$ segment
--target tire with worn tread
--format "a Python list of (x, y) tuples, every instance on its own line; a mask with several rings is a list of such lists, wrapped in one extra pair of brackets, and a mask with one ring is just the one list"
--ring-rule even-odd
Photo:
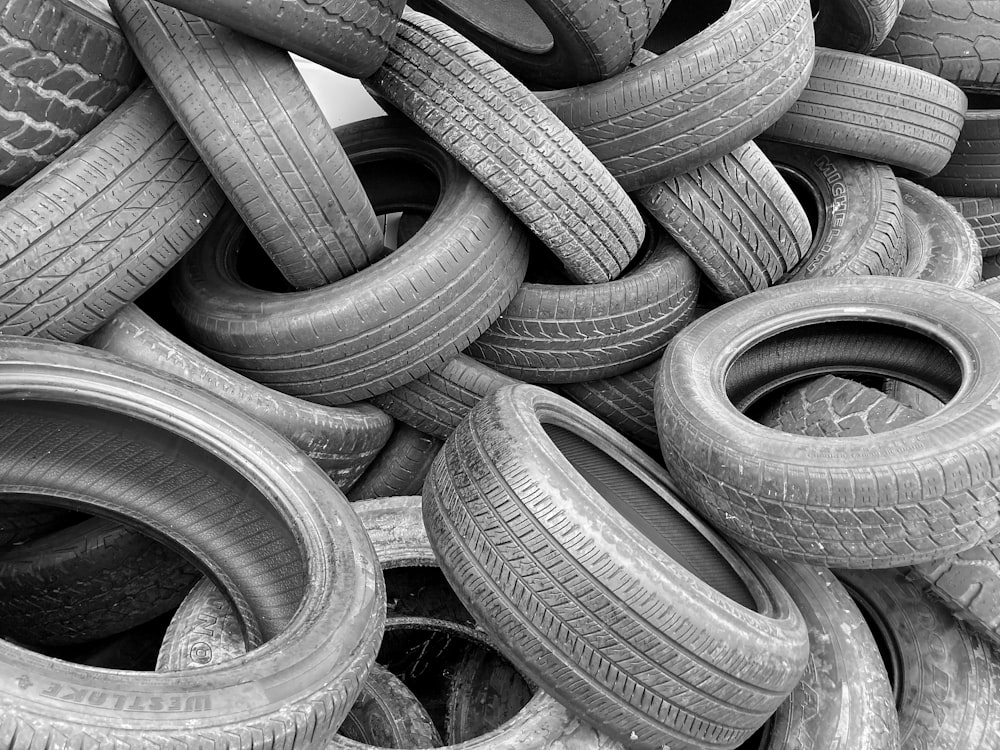
[(904, 217), (906, 224), (907, 261), (900, 275), (906, 277), (934, 281), (958, 288), (970, 289), (981, 280), (983, 260), (977, 236), (969, 222), (949, 203), (932, 191), (901, 178), (899, 183), (904, 203)]
[(809, 649), (802, 617), (758, 557), (732, 548), (676, 499), (667, 473), (625, 439), (578, 406), (533, 385), (503, 387), (479, 403), (444, 445), (424, 486), (424, 522), (441, 567), (456, 592), (500, 650), (525, 675), (589, 723), (632, 747), (735, 748), (758, 729), (791, 691), (801, 675)]
[(371, 499), (419, 494), (432, 462), (440, 450), (442, 441), (402, 423), (397, 423), (396, 427), (385, 446), (348, 494), (348, 498), (353, 502)]
[(5, 0), (0, 6), (0, 185), (18, 185), (40, 170), (93, 128), (123, 102), (142, 79), (142, 70), (108, 9), (106, 0)]

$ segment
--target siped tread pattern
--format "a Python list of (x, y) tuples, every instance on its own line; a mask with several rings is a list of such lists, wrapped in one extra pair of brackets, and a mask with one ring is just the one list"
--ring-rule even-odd
[(720, 157), (759, 135), (782, 115), (797, 99), (808, 79), (814, 56), (814, 36), (809, 3), (803, 0), (736, 0), (720, 21), (674, 49), (607, 81), (539, 94), (540, 98), (586, 145), (629, 192), (684, 173)]
[(797, 101), (766, 133), (767, 138), (855, 156), (906, 168), (926, 176), (936, 174), (946, 165), (957, 143), (967, 108), (967, 99), (960, 89), (936, 76), (904, 65), (852, 53), (819, 48), (808, 84)]
[(984, 259), (1000, 254), (1000, 198), (969, 198), (946, 196), (941, 196), (956, 208), (963, 217), (968, 221), (976, 235), (980, 248), (981, 253)]
[(934, 177), (922, 180), (922, 184), (940, 194), (955, 196), (1000, 198), (1000, 109), (977, 110), (971, 108), (967, 113), (956, 148), (947, 164)]
[(348, 499), (354, 502), (378, 498), (419, 495), (432, 463), (442, 447), (441, 441), (405, 424), (398, 424), (385, 446), (348, 494)]
[(649, 449), (658, 449), (659, 441), (655, 420), (654, 401), (654, 385), (661, 361), (657, 360), (634, 371), (604, 379), (561, 385), (560, 391), (616, 429), (629, 439)]
[(114, 113), (55, 162), (0, 201), (0, 329), (3, 333), (75, 341), (82, 339), (153, 284), (194, 244), (224, 202), (221, 193), (156, 92), (144, 84)]
[(126, 35), (163, 98), (234, 207), (286, 279), (296, 288), (311, 289), (351, 275), (383, 253), (383, 238), (373, 210), (350, 161), (290, 57), (284, 51), (205, 20), (147, 0), (111, 0)]
[(93, 128), (127, 98), (142, 78), (142, 69), (107, 10), (88, 0), (15, 0), (6, 2), (0, 8), (0, 175), (0, 185), (18, 185), (36, 173)]
[(480, 400), (502, 386), (515, 384), (517, 381), (470, 357), (460, 354), (441, 368), (425, 375), (404, 386), (372, 399), (372, 403), (400, 422), (443, 441), (447, 438)]
[(615, 279), (638, 252), (643, 236), (643, 222), (634, 204), (610, 174), (577, 138), (525, 87), (488, 56), (444, 24), (408, 9), (404, 15), (387, 61), (367, 83), (433, 137), (480, 180), (559, 257), (569, 273), (579, 282), (590, 283)]
[(727, 300), (773, 285), (799, 263), (812, 240), (807, 216), (800, 203), (772, 164), (752, 141), (720, 158), (681, 176), (670, 178), (638, 192), (635, 197), (695, 261), (716, 290)]
[(906, 221), (907, 261), (901, 276), (934, 281), (958, 288), (970, 289), (981, 280), (983, 259), (976, 234), (968, 221), (950, 204), (932, 191), (901, 178), (899, 182), (904, 202), (904, 217)]
[(906, 0), (897, 20), (884, 43), (873, 52), (875, 56), (921, 69), (951, 82), (968, 91), (989, 93), (1000, 91), (1000, 11), (994, 3), (975, 0)]

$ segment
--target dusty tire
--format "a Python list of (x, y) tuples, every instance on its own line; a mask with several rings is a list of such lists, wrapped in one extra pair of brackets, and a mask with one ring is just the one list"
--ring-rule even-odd
[(446, 442), (424, 485), (424, 522), (440, 565), (456, 592), (503, 654), (530, 679), (586, 721), (633, 747), (736, 747), (766, 721), (799, 680), (808, 651), (802, 618), (759, 559), (731, 548), (677, 501), (665, 472), (613, 430), (571, 402), (531, 385), (503, 387), (481, 402)]
[[(277, 434), (214, 397), (101, 352), (38, 340), (9, 338), (1, 342), (0, 389), (4, 395), (3, 488), (67, 498), (103, 514), (124, 516), (188, 551), (220, 583), (267, 641), (250, 657), (198, 675), (103, 671), (49, 659), (0, 641), (0, 698), (5, 706), (0, 741), (12, 747), (25, 735), (90, 737), (95, 746), (189, 743), (192, 735), (207, 743), (230, 744), (243, 732), (254, 731), (286, 740), (325, 731), (343, 719), (374, 656), (382, 626), (384, 587), (371, 544), (355, 514), (325, 475)], [(101, 483), (112, 499), (80, 495)], [(154, 502), (147, 488), (157, 486), (173, 501)]]
[(981, 253), (984, 259), (1000, 254), (1000, 198), (967, 198), (943, 196), (950, 204), (954, 206), (971, 225), (979, 243)]
[(814, 217), (813, 239), (800, 264), (789, 272), (781, 281), (788, 282), (824, 276), (859, 275), (899, 275), (906, 260), (906, 248), (902, 193), (890, 167), (869, 161), (770, 141), (761, 141), (761, 147), (796, 192), (810, 215)]
[(977, 236), (968, 221), (949, 203), (933, 192), (901, 178), (899, 182), (903, 198), (906, 227), (907, 261), (902, 271), (901, 276), (938, 282), (957, 288), (970, 289), (981, 280), (983, 260)]
[(142, 70), (108, 9), (106, 0), (6, 0), (0, 10), (0, 185), (18, 185), (40, 170), (93, 128), (123, 102), (142, 77)]
[(352, 486), (387, 442), (392, 431), (392, 419), (377, 409), (361, 404), (335, 408), (310, 403), (264, 387), (218, 364), (185, 344), (134, 305), (128, 305), (83, 343), (178, 377), (213, 394), (270, 426), (301, 449), (320, 466), (343, 491)]
[[(967, 112), (955, 150), (946, 165), (934, 177), (920, 181), (927, 187), (942, 195), (972, 197), (985, 197), (1000, 198), (1000, 109), (971, 109)], [(998, 55), (998, 66), (1000, 66), (1000, 55)]]
[(817, 10), (814, 22), (817, 45), (869, 55), (885, 40), (898, 16), (904, 0), (821, 0), (816, 4)]
[(559, 258), (573, 278), (586, 284), (616, 279), (639, 250), (645, 228), (635, 205), (600, 162), (531, 92), (474, 45), (439, 21), (410, 10), (405, 12), (385, 65), (365, 82), (428, 133), (500, 199)]
[(808, 83), (798, 100), (765, 134), (767, 138), (858, 157), (905, 168), (926, 176), (935, 175), (947, 164), (956, 146), (966, 111), (967, 99), (960, 89), (936, 76), (904, 65), (852, 53), (820, 48)]
[(413, 239), (384, 259), (350, 277), (318, 289), (281, 294), (252, 287), (242, 281), (235, 265), (241, 234), (217, 221), (200, 245), (179, 265), (171, 296), (192, 341), (211, 358), (260, 383), (290, 395), (328, 405), (350, 404), (406, 384), (453, 358), (497, 318), (515, 294), (527, 266), (528, 235), (510, 212), (465, 170), (419, 131), (398, 119), (378, 118), (339, 129), (338, 134), (378, 212), (384, 213), (424, 206), (440, 191), (435, 212)]
[[(839, 567), (897, 567), (931, 560), (973, 547), (996, 533), (998, 496), (993, 490), (994, 455), (1000, 455), (1000, 436), (991, 425), (1000, 426), (1000, 372), (991, 363), (1000, 335), (1000, 307), (975, 293), (911, 279), (860, 277), (812, 280), (759, 292), (709, 312), (676, 337), (663, 357), (656, 387), (656, 418), (664, 461), (685, 492), (687, 498), (733, 539), (771, 557)], [(739, 413), (783, 385), (832, 372), (872, 374), (904, 380), (947, 400), (961, 387), (961, 394), (933, 416), (895, 431), (891, 443), (878, 435), (826, 441), (770, 430)]]
[(348, 494), (348, 498), (353, 502), (371, 499), (419, 494), (431, 464), (442, 446), (441, 441), (404, 424), (398, 424), (385, 446)]
[(156, 281), (193, 245), (223, 203), (223, 197), (157, 93), (144, 84), (108, 118), (60, 158), (0, 202), (0, 294), (5, 299), (0, 315), (2, 333), (79, 341)]
[(629, 439), (646, 448), (658, 451), (659, 443), (654, 414), (654, 386), (659, 367), (659, 359), (631, 372), (605, 379), (562, 385), (560, 391), (620, 432)]
[(799, 263), (809, 246), (811, 238), (808, 220), (797, 198), (768, 159), (752, 141), (720, 158), (676, 178), (670, 178), (638, 191), (635, 197), (698, 265), (708, 280), (724, 299), (730, 299), (771, 286)]

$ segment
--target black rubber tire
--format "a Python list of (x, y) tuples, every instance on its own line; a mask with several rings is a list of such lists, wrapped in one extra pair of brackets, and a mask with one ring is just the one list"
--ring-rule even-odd
[(938, 282), (957, 288), (970, 289), (981, 280), (983, 259), (976, 234), (968, 221), (951, 205), (932, 191), (901, 178), (899, 183), (904, 203), (904, 215), (906, 230), (907, 261), (902, 271), (901, 276)]
[[(444, 441), (474, 406), (484, 397), (501, 386), (516, 384), (516, 380), (470, 357), (461, 354), (445, 364), (441, 369), (429, 373), (400, 388), (375, 397), (372, 402), (394, 418), (415, 429)], [(403, 491), (392, 494), (408, 494)]]
[(288, 54), (256, 39), (149, 0), (109, 0), (123, 29), (152, 81), (229, 200), (285, 278), (297, 289), (310, 289), (344, 278), (369, 265), (383, 250), (383, 237), (374, 212), (349, 160), (316, 101)]
[(409, 4), (413, 9), (440, 19), (482, 49), (526, 85), (543, 89), (567, 87), (608, 79), (625, 70), (663, 15), (670, 0), (531, 0), (504, 4), (502, 8), (487, 0), (414, 0)]
[(145, 536), (106, 519), (91, 519), (0, 553), (0, 598), (4, 603), (0, 616), (0, 633), (32, 647), (80, 643), (119, 634), (176, 608), (201, 575), (196, 567), (162, 545)]
[(802, 617), (760, 559), (732, 548), (678, 501), (667, 474), (633, 445), (581, 408), (536, 386), (506, 386), (480, 402), (446, 442), (424, 485), (424, 522), (440, 566), (460, 598), (502, 652), (523, 673), (585, 721), (634, 748), (736, 747), (766, 721), (799, 680), (809, 651)]
[(909, 408), (914, 409), (923, 415), (933, 414), (940, 410), (944, 405), (943, 401), (920, 388), (898, 380), (887, 379), (883, 387), (883, 391), (887, 396)]
[(814, 53), (814, 40), (809, 3), (803, 0), (734, 0), (728, 12), (718, 21), (675, 48), (607, 81), (538, 94), (541, 99), (586, 145), (629, 192), (681, 174), (719, 158), (763, 132), (794, 103), (808, 80)]
[(60, 529), (72, 524), (79, 519), (78, 515), (59, 507), (32, 502), (32, 498), (22, 498), (15, 495), (8, 495), (0, 498), (0, 555), (5, 547), (22, 543)]
[[(707, 313), (677, 336), (664, 355), (656, 385), (656, 418), (664, 461), (685, 492), (685, 497), (734, 540), (771, 557), (839, 567), (896, 567), (931, 560), (975, 546), (997, 532), (999, 499), (991, 489), (1000, 454), (1000, 367), (993, 365), (995, 342), (1000, 342), (1000, 306), (970, 291), (912, 279), (855, 277), (806, 281), (759, 292)], [(740, 414), (763, 397), (790, 383), (830, 373), (861, 373), (902, 379), (950, 402), (936, 415), (895, 431), (891, 442), (878, 435), (831, 441), (776, 432)]]
[[(213, 664), (239, 656), (246, 649), (239, 637), (239, 622), (225, 597), (206, 581), (199, 585), (182, 607), (186, 612), (175, 619), (164, 638), (157, 669), (191, 668)], [(574, 750), (608, 750), (610, 740), (572, 716), (550, 696), (540, 692), (509, 722), (490, 735), (452, 746), (452, 750), (551, 750), (561, 744)], [(354, 506), (371, 539), (383, 569), (390, 574), (395, 568), (436, 566), (437, 562), (427, 537), (421, 513), (421, 497), (412, 496), (368, 500)], [(361, 750), (362, 745), (337, 736), (327, 743), (327, 749)], [(395, 617), (392, 606), (394, 597), (390, 597), (387, 621), (414, 622), (425, 618), (410, 614)], [(479, 632), (459, 621), (452, 628), (473, 635)], [(444, 616), (446, 610), (438, 609), (437, 617)]]
[(984, 259), (1000, 254), (1000, 198), (969, 198), (941, 196), (957, 209), (973, 228), (979, 243), (981, 253)]
[(466, 349), (466, 353), (502, 373), (525, 382), (555, 384), (593, 380), (625, 373), (657, 359), (672, 337), (691, 320), (701, 277), (695, 264), (662, 229), (650, 225), (645, 245), (635, 262), (620, 278), (602, 284), (540, 283), (525, 281), (501, 316)]
[(440, 735), (423, 705), (401, 680), (376, 662), (369, 674), (359, 696), (339, 729), (341, 735), (360, 744), (381, 748), (433, 748), (443, 746)]
[(718, 159), (687, 173), (640, 190), (635, 197), (697, 264), (719, 295), (727, 300), (771, 286), (799, 263), (810, 245), (811, 235), (808, 219), (799, 201), (775, 168), (752, 140)]
[(419, 494), (431, 464), (442, 447), (441, 441), (405, 424), (398, 424), (385, 446), (348, 494), (348, 498), (353, 502), (377, 498), (412, 495)]
[(0, 8), (0, 185), (18, 185), (39, 171), (110, 114), (140, 82), (143, 72), (110, 13), (105, 0), (7, 0)]
[(892, 688), (875, 639), (850, 595), (829, 570), (798, 564), (769, 561), (769, 566), (781, 585), (788, 591), (807, 624), (810, 640), (810, 655), (803, 678), (771, 720), (762, 750), (881, 750), (899, 747), (899, 724)]
[(0, 699), (5, 707), (0, 725), (0, 744), (13, 749), (27, 748), (35, 737), (62, 737), (63, 746), (231, 745), (251, 731), (291, 747), (341, 722), (374, 658), (383, 624), (384, 586), (371, 543), (343, 496), (320, 470), (276, 433), (210, 395), (93, 349), (11, 336), (0, 340), (0, 393), (3, 399), (2, 492), (18, 491), (68, 499), (93, 512), (123, 517), (194, 555), (268, 641), (247, 658), (198, 675), (106, 671), (48, 659), (0, 640)]
[(885, 40), (898, 16), (904, 0), (818, 0), (814, 22), (817, 45), (869, 55)]
[(353, 485), (385, 445), (392, 431), (392, 418), (372, 406), (361, 404), (335, 408), (310, 403), (267, 388), (224, 367), (186, 345), (134, 305), (128, 305), (83, 343), (167, 373), (210, 392), (273, 428), (305, 452), (344, 492)]
[(620, 432), (629, 439), (648, 449), (660, 450), (654, 411), (654, 383), (660, 367), (660, 359), (628, 373), (604, 379), (561, 385), (560, 391)]
[(639, 250), (645, 228), (636, 206), (599, 161), (529, 90), (484, 53), (440, 21), (410, 10), (405, 11), (386, 63), (365, 82), (427, 132), (503, 202), (559, 258), (573, 279), (587, 284), (617, 278)]
[(814, 221), (812, 242), (801, 263), (781, 280), (787, 282), (825, 276), (858, 275), (900, 275), (906, 260), (906, 249), (902, 194), (892, 170), (885, 165), (822, 151), (761, 140), (762, 149), (797, 193)]
[(0, 202), (0, 329), (3, 333), (79, 341), (154, 283), (191, 247), (223, 203), (222, 195), (155, 90), (144, 84), (108, 118), (61, 157)]
[(417, 129), (399, 120), (381, 118), (359, 122), (337, 132), (378, 212), (383, 213), (424, 206), (438, 188), (440, 194), (434, 214), (413, 239), (385, 259), (352, 276), (319, 289), (281, 294), (250, 287), (240, 279), (234, 264), (240, 236), (229, 223), (215, 224), (204, 241), (179, 266), (171, 296), (193, 342), (214, 360), (279, 391), (319, 403), (334, 405), (356, 402), (396, 388), (440, 366), (460, 352), (500, 315), (518, 289), (527, 265), (528, 235), (514, 217), (471, 175)]
[(1000, 92), (1000, 10), (992, 3), (983, 3), (976, 0), (905, 0), (904, 6), (885, 42), (874, 52), (876, 56), (918, 68), (941, 77), (968, 91), (990, 93)]
[(85, 644), (68, 646), (62, 649), (46, 650), (46, 655), (81, 664), (106, 669), (151, 671), (154, 667), (157, 653), (172, 612), (160, 616), (149, 622), (120, 634)]
[(249, 4), (240, 0), (165, 0), (161, 3), (210, 19), (311, 60), (345, 75), (358, 78), (372, 74), (384, 62), (406, 0), (300, 0), (290, 3), (285, 0), (256, 0)]
[(934, 175), (947, 164), (956, 146), (967, 107), (966, 97), (960, 89), (936, 76), (898, 63), (825, 48), (818, 48), (811, 77), (800, 97), (777, 122), (766, 131), (767, 138), (854, 156), (905, 168), (926, 176)]
[(1000, 255), (994, 255), (987, 259), (984, 259), (983, 272), (982, 277), (984, 281), (990, 280), (1000, 276)]
[(511, 720), (530, 700), (537, 690), (504, 657), (489, 648), (470, 644), (456, 667), (447, 696), (447, 744), (457, 745), (487, 734)]
[(924, 595), (920, 587), (904, 578), (901, 571), (836, 571), (864, 614), (884, 651), (899, 713), (900, 748), (995, 748), (1000, 732), (1000, 716), (998, 696), (1000, 689), (1000, 653), (986, 641), (954, 619), (943, 606)]
[[(927, 187), (943, 195), (1000, 198), (1000, 109), (970, 109), (967, 113), (955, 150), (945, 167), (932, 178), (920, 181)], [(1000, 65), (1000, 54), (998, 54), (998, 65)]]

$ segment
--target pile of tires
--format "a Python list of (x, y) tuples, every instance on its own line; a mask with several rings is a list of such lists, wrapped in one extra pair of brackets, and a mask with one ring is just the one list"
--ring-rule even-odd
[[(1000, 154), (997, 44), (1000, 10), (972, 0), (672, 0), (350, 0), (292, 3), (269, 0), (0, 0), (0, 661), (0, 748), (359, 748), (773, 750), (1000, 750), (1000, 728), (1000, 304)], [(355, 81), (387, 114), (334, 128), (289, 53)]]

